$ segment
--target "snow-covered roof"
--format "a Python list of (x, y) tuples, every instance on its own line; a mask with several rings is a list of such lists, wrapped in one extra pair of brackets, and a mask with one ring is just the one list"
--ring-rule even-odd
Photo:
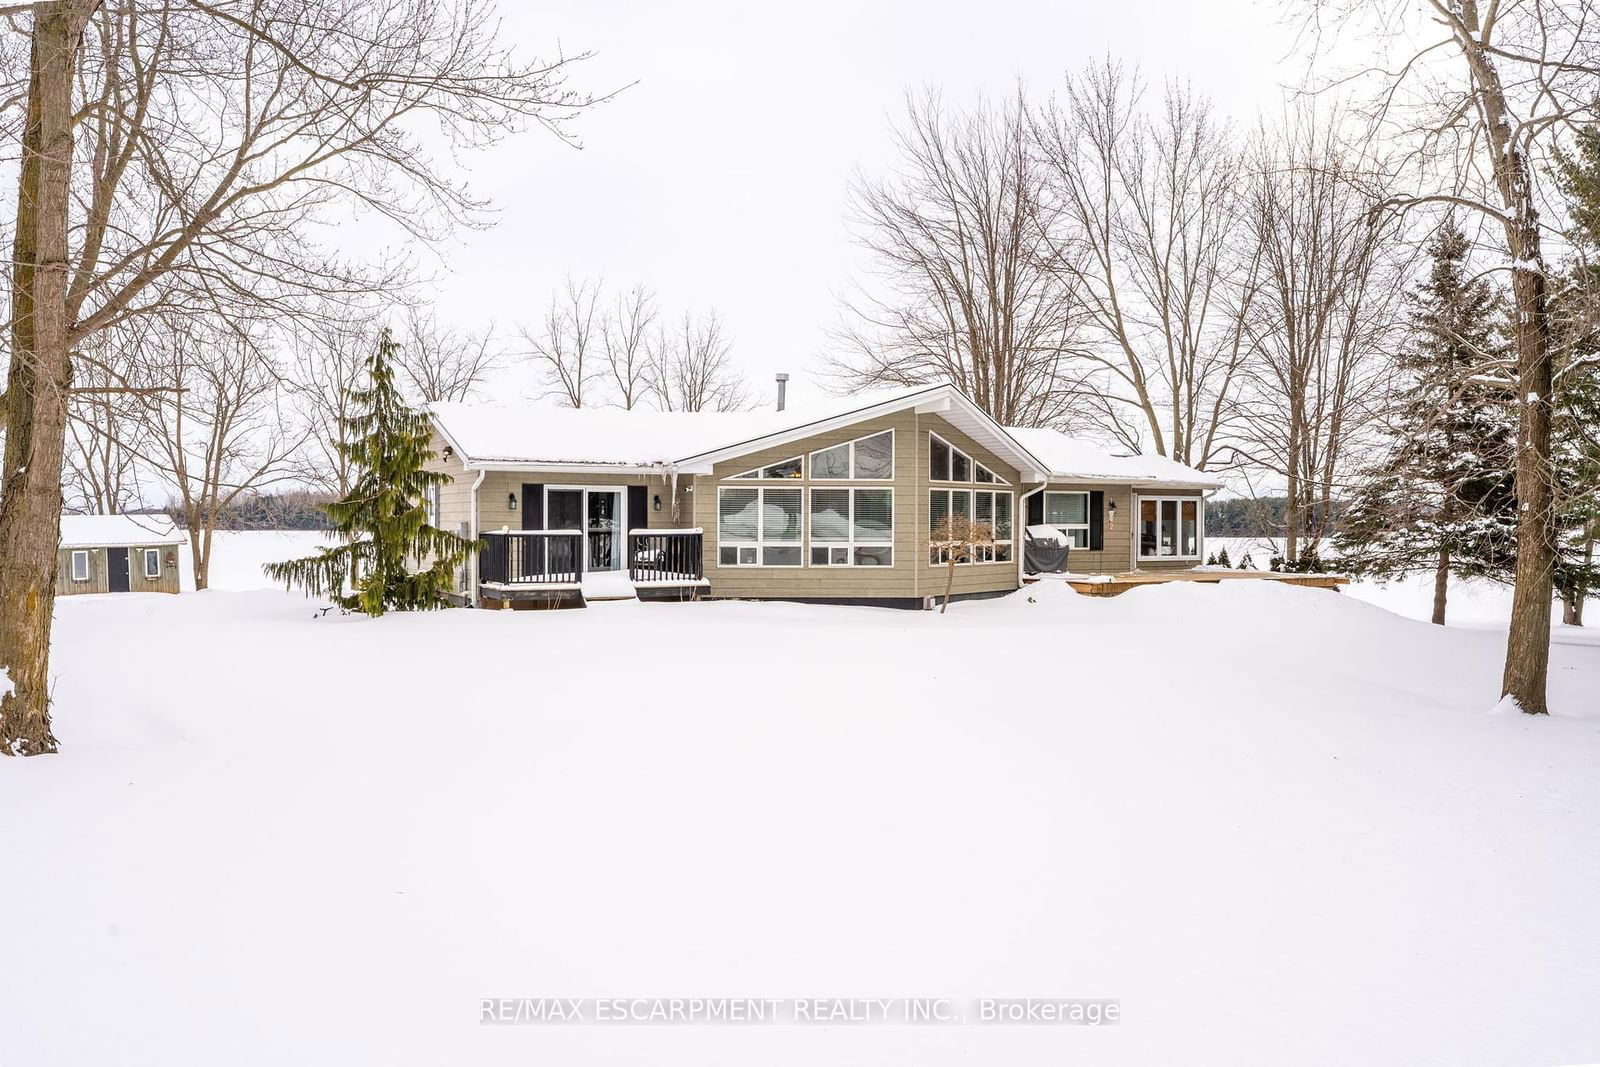
[(1150, 455), (1116, 456), (1055, 429), (1008, 427), (1007, 431), (1046, 465), (1053, 479), (1136, 483), (1145, 482), (1201, 488), (1221, 488), (1222, 484), (1212, 476), (1163, 456)]
[(1220, 483), (1200, 472), (1160, 456), (1114, 456), (1052, 429), (1002, 428), (952, 385), (934, 384), (859, 393), (818, 404), (784, 410), (686, 413), (612, 409), (566, 409), (524, 404), (435, 403), (428, 408), (443, 436), (468, 467), (517, 466), (651, 468), (673, 465), (688, 472), (709, 472), (711, 463), (908, 407), (938, 414), (1023, 471), (1025, 480), (1051, 478), (1220, 488)]
[(182, 542), (182, 537), (170, 518), (161, 514), (63, 515), (60, 522), (60, 544), (64, 547), (79, 547), (165, 545)]
[(444, 437), (469, 467), (516, 465), (655, 467), (671, 464), (692, 471), (709, 471), (710, 464), (736, 455), (910, 407), (939, 412), (984, 444), (1022, 467), (1037, 468), (1037, 461), (959, 391), (948, 385), (936, 384), (866, 392), (787, 410), (694, 413), (609, 409), (561, 409), (530, 405), (437, 403), (428, 408)]

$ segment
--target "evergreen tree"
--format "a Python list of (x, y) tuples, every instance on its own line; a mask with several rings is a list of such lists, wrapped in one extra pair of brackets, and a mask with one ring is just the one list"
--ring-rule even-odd
[(1358, 573), (1387, 579), (1431, 570), (1435, 577), (1433, 622), (1444, 623), (1449, 577), (1486, 576), (1509, 580), (1515, 561), (1516, 508), (1513, 471), (1518, 414), (1496, 368), (1510, 359), (1500, 296), (1485, 278), (1471, 276), (1468, 267), (1469, 242), (1453, 220), (1448, 220), (1428, 246), (1432, 264), (1428, 277), (1410, 295), (1409, 334), (1398, 357), (1398, 367), (1408, 382), (1395, 403), (1390, 430), (1393, 446), (1384, 460), (1368, 471), (1337, 536), (1342, 565)]
[(1556, 183), (1566, 197), (1569, 221), (1568, 235), (1577, 256), (1551, 287), (1550, 314), (1556, 347), (1555, 408), (1552, 430), (1560, 540), (1554, 585), (1563, 603), (1563, 622), (1582, 626), (1584, 600), (1600, 593), (1600, 569), (1595, 546), (1600, 537), (1600, 126), (1591, 123), (1578, 130), (1573, 153), (1558, 156)]
[[(339, 450), (351, 463), (356, 475), (347, 497), (324, 505), (335, 529), (346, 542), (309, 557), (265, 565), (266, 575), (291, 587), (300, 586), (313, 596), (329, 595), (339, 607), (377, 617), (388, 610), (425, 610), (446, 606), (445, 594), (454, 587), (453, 574), (476, 546), (473, 542), (429, 525), (425, 501), (450, 479), (446, 475), (424, 469), (433, 456), (431, 427), (425, 415), (406, 406), (396, 387), (392, 365), (398, 347), (386, 328), (368, 362), (369, 385), (351, 394), (356, 414), (342, 419)], [(345, 581), (351, 580), (351, 592), (344, 593)]]

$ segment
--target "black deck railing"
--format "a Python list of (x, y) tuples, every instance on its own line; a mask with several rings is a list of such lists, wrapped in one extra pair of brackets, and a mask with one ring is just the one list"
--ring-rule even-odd
[(629, 533), (629, 575), (632, 582), (697, 583), (703, 578), (703, 534), (699, 529), (662, 531), (634, 530)]
[(479, 556), (479, 582), (511, 585), (528, 584), (576, 584), (582, 580), (583, 533), (576, 531), (513, 531), (481, 534), (484, 546)]

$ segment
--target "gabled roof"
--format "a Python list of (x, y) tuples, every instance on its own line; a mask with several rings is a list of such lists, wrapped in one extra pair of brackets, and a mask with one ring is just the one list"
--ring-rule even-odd
[(181, 543), (182, 536), (169, 516), (159, 514), (63, 515), (60, 521), (60, 546), (70, 548), (140, 546), (160, 546)]
[(935, 384), (857, 394), (816, 405), (785, 410), (683, 413), (610, 409), (555, 409), (524, 405), (430, 404), (429, 411), (442, 435), (468, 468), (612, 468), (627, 470), (673, 467), (685, 473), (710, 473), (712, 464), (909, 408), (941, 415), (998, 455), (1025, 471), (1043, 471), (1042, 464), (960, 391), (949, 385)]
[(1153, 455), (1115, 456), (1055, 429), (1011, 427), (1007, 431), (1044, 462), (1053, 480), (1067, 480), (1089, 482), (1142, 483), (1210, 489), (1223, 488), (1215, 477), (1165, 457)]
[(694, 413), (611, 409), (563, 409), (529, 405), (438, 403), (428, 406), (437, 429), (468, 469), (601, 470), (648, 472), (671, 468), (685, 474), (708, 474), (715, 464), (907, 409), (936, 414), (1021, 471), (1023, 482), (1037, 483), (1047, 479), (1218, 488), (1222, 485), (1208, 475), (1160, 456), (1114, 456), (1054, 429), (1003, 428), (958, 389), (945, 383), (868, 392), (784, 411), (698, 412)]

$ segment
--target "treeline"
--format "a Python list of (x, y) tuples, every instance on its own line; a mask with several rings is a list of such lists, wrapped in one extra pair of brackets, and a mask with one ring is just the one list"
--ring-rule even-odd
[[(333, 525), (323, 505), (334, 499), (330, 494), (306, 491), (289, 492), (256, 494), (239, 498), (220, 511), (212, 524), (213, 529), (238, 531), (259, 530), (329, 530)], [(186, 527), (185, 508), (173, 503), (164, 510), (179, 527)]]
[[(1207, 537), (1282, 537), (1285, 529), (1288, 509), (1288, 498), (1282, 495), (1250, 498), (1211, 499), (1206, 502), (1205, 512)], [(1348, 508), (1344, 501), (1332, 500), (1325, 506), (1319, 503), (1312, 511), (1313, 528), (1335, 533)]]

